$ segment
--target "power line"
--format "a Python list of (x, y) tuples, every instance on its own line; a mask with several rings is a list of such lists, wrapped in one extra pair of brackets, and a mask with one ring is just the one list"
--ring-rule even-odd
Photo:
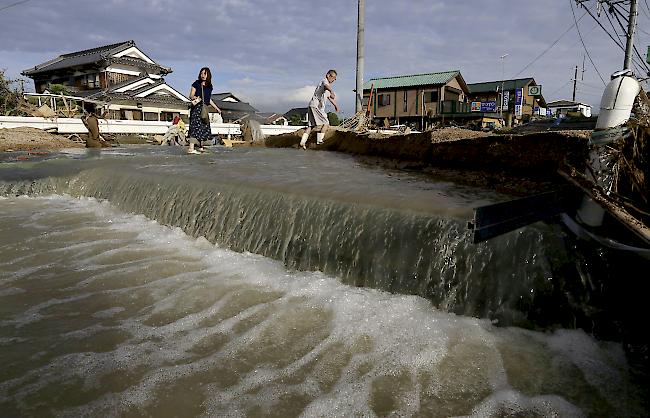
[[(624, 33), (627, 34), (627, 30), (619, 18), (619, 14), (625, 22), (627, 20), (621, 11), (614, 6), (623, 7), (619, 5), (620, 1), (613, 3), (607, 3), (611, 5), (608, 10), (611, 14), (613, 14)], [(625, 49), (620, 41), (614, 38), (611, 34), (585, 6), (586, 11), (598, 24), (603, 30), (613, 41), (620, 48), (625, 52)], [(634, 63), (644, 68), (650, 69), (636, 48), (634, 47), (635, 53), (638, 59), (633, 58)], [(624, 35), (619, 35), (617, 31), (607, 13), (604, 13), (608, 19), (613, 30), (617, 37), (621, 37)], [(582, 3), (579, 4), (583, 5)]]
[(575, 12), (573, 5), (573, 0), (569, 0), (571, 7), (571, 9), (576, 28), (577, 31), (581, 42), (586, 53), (592, 65), (596, 71), (604, 86), (606, 84), (603, 78), (595, 64), (592, 59), (587, 49), (581, 34), (578, 23), (576, 19)]
[[(636, 58), (632, 57), (633, 62), (637, 65), (637, 70), (643, 70), (640, 72), (646, 72), (650, 71), (650, 66), (646, 63), (636, 47), (636, 45), (632, 45)], [(627, 31), (626, 24), (630, 21), (625, 16), (621, 10), (611, 7), (610, 10), (614, 15), (622, 30), (626, 33), (627, 38)], [(621, 22), (621, 17), (625, 23)]]
[(557, 93), (557, 92), (561, 90), (571, 83), (574, 80), (570, 79), (563, 85), (559, 88), (554, 91), (548, 95), (550, 97)]
[(0, 11), (2, 11), (15, 6), (25, 3), (31, 0), (22, 0), (8, 5), (6, 6), (0, 7)]
[(581, 84), (582, 86), (591, 88), (596, 89), (597, 89), (602, 92), (602, 87), (598, 86), (590, 85), (592, 84), (585, 83), (579, 80), (577, 80), (577, 83)]
[(617, 44), (623, 51), (624, 49), (624, 47), (620, 39), (623, 36), (619, 34), (610, 17), (608, 13), (605, 13), (605, 15), (616, 36), (617, 40)]
[(515, 78), (522, 73), (540, 58), (554, 46), (560, 41), (562, 37), (572, 29), (576, 24), (579, 21), (588, 13), (586, 11), (577, 21), (566, 30), (548, 47), (534, 59), (528, 64), (520, 71), (511, 78)]
[[(589, 13), (590, 15), (603, 30), (614, 42), (617, 46), (619, 46), (623, 51), (624, 49), (621, 43), (619, 42), (621, 41), (616, 40), (609, 32), (600, 22), (591, 12), (588, 8), (585, 7), (586, 13)], [(618, 33), (616, 33), (617, 35), (618, 37)]]

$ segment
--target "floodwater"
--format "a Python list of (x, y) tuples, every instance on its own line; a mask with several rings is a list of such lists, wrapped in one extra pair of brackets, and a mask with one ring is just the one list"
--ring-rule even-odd
[[(562, 327), (534, 330), (498, 323), (497, 318), (535, 317), (504, 295), (545, 291), (539, 283), (559, 281), (568, 263), (558, 261), (560, 231), (550, 227), (534, 226), (489, 244), (471, 245), (463, 228), (474, 206), (504, 197), (402, 173), (361, 166), (348, 156), (314, 152), (218, 149), (209, 156), (185, 156), (168, 149), (126, 149), (95, 154), (73, 154), (39, 162), (0, 165), (0, 416), (155, 416), (304, 417), (321, 416), (645, 416), (647, 389), (638, 380), (621, 343), (593, 337), (581, 329)], [(485, 296), (487, 282), (508, 288)], [(523, 291), (514, 285), (526, 280)]]

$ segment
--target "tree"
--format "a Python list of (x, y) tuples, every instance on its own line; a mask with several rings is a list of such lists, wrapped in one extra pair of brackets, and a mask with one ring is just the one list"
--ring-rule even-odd
[(22, 99), (22, 94), (16, 86), (12, 86), (17, 82), (14, 80), (10, 80), (5, 77), (5, 70), (0, 70), (0, 114), (7, 116), (19, 113), (19, 106)]
[(300, 115), (296, 114), (292, 114), (290, 118), (289, 119), (289, 125), (294, 126), (298, 126), (303, 125), (303, 123), (300, 117)]
[(66, 95), (70, 94), (69, 93), (65, 85), (59, 84), (52, 84), (49, 87), (49, 91), (53, 94)]
[(328, 115), (329, 124), (332, 126), (336, 126), (340, 125), (340, 121), (337, 114), (333, 112), (328, 112), (327, 117)]

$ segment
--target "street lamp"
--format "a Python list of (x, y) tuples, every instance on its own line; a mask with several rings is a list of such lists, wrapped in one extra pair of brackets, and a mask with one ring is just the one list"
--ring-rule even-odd
[(500, 56), (500, 58), (502, 66), (502, 75), (501, 92), (500, 105), (499, 103), (500, 113), (501, 119), (503, 119), (503, 111), (504, 91), (504, 81), (505, 76), (504, 67), (504, 60), (509, 54), (507, 53), (505, 54)]

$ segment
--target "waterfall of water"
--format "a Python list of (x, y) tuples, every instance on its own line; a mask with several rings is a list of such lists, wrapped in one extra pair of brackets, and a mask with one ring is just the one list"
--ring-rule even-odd
[(101, 161), (70, 173), (70, 167), (54, 176), (37, 171), (32, 180), (5, 181), (0, 186), (0, 195), (66, 194), (104, 199), (125, 211), (144, 215), (165, 225), (180, 227), (191, 236), (202, 236), (214, 243), (239, 252), (249, 252), (280, 260), (291, 270), (317, 270), (340, 278), (344, 283), (425, 297), (442, 309), (459, 314), (491, 318), (505, 325), (540, 326), (593, 324), (593, 306), (575, 302), (594, 290), (588, 281), (566, 293), (567, 283), (579, 282), (573, 259), (567, 254), (562, 234), (556, 226), (537, 225), (479, 245), (472, 244), (463, 219), (398, 208), (337, 196), (318, 196), (258, 186), (254, 183), (212, 181), (208, 178), (177, 175), (163, 175), (149, 165), (116, 165), (111, 161)]

